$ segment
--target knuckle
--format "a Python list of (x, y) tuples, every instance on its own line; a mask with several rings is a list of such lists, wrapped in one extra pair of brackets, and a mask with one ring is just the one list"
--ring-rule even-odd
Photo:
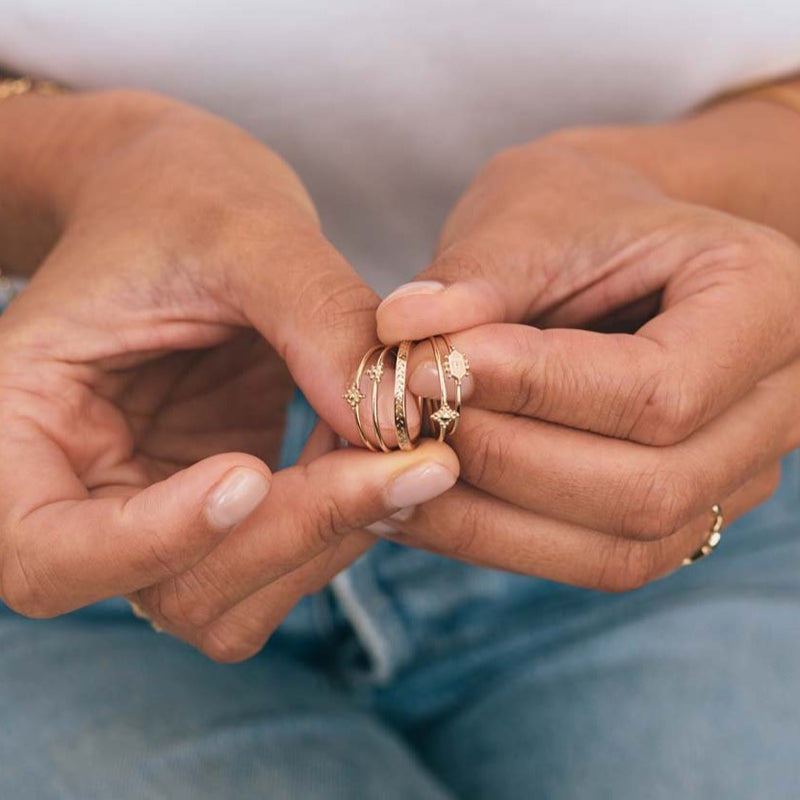
[(148, 608), (152, 609), (155, 616), (171, 625), (182, 628), (197, 628), (205, 626), (223, 613), (226, 607), (216, 588), (197, 576), (195, 569), (176, 578), (165, 581), (142, 592), (142, 596)]
[(335, 543), (354, 528), (344, 501), (333, 492), (318, 491), (307, 493), (299, 512), (298, 529), (300, 548), (307, 553), (316, 553)]
[(672, 368), (667, 367), (659, 373), (645, 381), (633, 402), (634, 408), (634, 422), (629, 431), (629, 437), (646, 444), (657, 446), (668, 446), (684, 440), (703, 423), (709, 410), (710, 398), (704, 398), (702, 390), (695, 382), (690, 383), (689, 377)]
[(440, 279), (451, 280), (464, 280), (496, 273), (491, 257), (484, 253), (478, 253), (473, 244), (458, 244), (445, 249), (439, 256), (434, 264), (435, 276)]
[(621, 519), (619, 534), (623, 536), (645, 541), (652, 541), (665, 538), (676, 532), (690, 519), (695, 500), (696, 482), (687, 471), (661, 468), (638, 474), (633, 480), (633, 485), (624, 485), (622, 491), (624, 512)]
[[(225, 582), (214, 568), (202, 561), (172, 581), (173, 590), (171, 594), (172, 604), (168, 611), (182, 616), (188, 624), (197, 627), (203, 626), (218, 618), (222, 614), (235, 602), (225, 587)], [(233, 585), (235, 579), (231, 578), (230, 584)]]
[[(314, 270), (309, 270), (306, 278), (301, 279), (300, 286), (292, 293), (293, 317), (313, 320), (317, 329), (324, 330), (330, 344), (330, 352), (347, 354), (348, 363), (344, 366), (350, 369), (350, 352), (354, 328), (374, 325), (374, 316), (380, 300), (373, 290), (359, 280), (333, 255), (308, 255), (308, 262), (316, 265)], [(274, 343), (279, 354), (290, 366), (301, 360), (300, 344), (286, 332), (281, 331), (276, 335)]]
[(146, 543), (146, 552), (149, 562), (158, 565), (165, 577), (175, 577), (181, 574), (187, 566), (185, 562), (186, 554), (186, 548), (184, 544), (184, 537), (166, 537), (163, 532), (155, 528), (150, 528), (142, 531), (142, 537)]
[(599, 576), (597, 588), (608, 593), (625, 593), (638, 590), (654, 580), (658, 575), (656, 554), (657, 550), (651, 543), (646, 543), (619, 541), (605, 561)]
[(251, 634), (246, 634), (238, 628), (226, 625), (211, 626), (201, 637), (198, 648), (205, 655), (215, 662), (231, 664), (241, 662), (253, 657), (263, 648), (268, 637), (264, 636), (255, 637)]
[(33, 572), (26, 564), (25, 555), (17, 549), (13, 549), (9, 555), (3, 559), (2, 592), (2, 600), (11, 609), (20, 615), (34, 619), (45, 619), (57, 616), (64, 612), (58, 605), (42, 581), (33, 576)]
[(458, 524), (454, 526), (452, 534), (449, 538), (447, 551), (449, 555), (459, 558), (472, 555), (479, 531), (485, 527), (485, 521), (479, 507), (478, 503), (470, 502), (464, 506), (458, 519)]
[(356, 278), (334, 253), (316, 252), (314, 260), (316, 268), (308, 273), (307, 277), (296, 292), (293, 301), (298, 312), (312, 319), (329, 331), (346, 333), (355, 321), (360, 321), (374, 314), (379, 302), (377, 295), (365, 284)]
[[(517, 375), (512, 384), (513, 396), (508, 399), (508, 406), (512, 414), (534, 417), (548, 416), (548, 409), (545, 404), (546, 398), (558, 396), (551, 391), (553, 376), (549, 363), (544, 370), (532, 360), (525, 359), (522, 363), (513, 364)], [(520, 348), (514, 352), (526, 352)]]
[(462, 471), (464, 480), (477, 487), (482, 488), (494, 485), (498, 480), (502, 480), (504, 472), (512, 466), (512, 460), (509, 456), (507, 439), (491, 425), (481, 425), (470, 428), (470, 446), (468, 452), (464, 452), (466, 448), (459, 448), (459, 454), (462, 461)]

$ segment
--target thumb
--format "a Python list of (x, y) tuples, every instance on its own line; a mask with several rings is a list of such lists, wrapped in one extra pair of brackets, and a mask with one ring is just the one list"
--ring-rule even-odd
[(126, 594), (184, 572), (208, 554), (266, 498), (272, 478), (265, 464), (247, 454), (231, 453), (210, 457), (132, 495), (130, 487), (110, 488), (90, 498), (53, 443), (35, 438), (18, 456), (16, 470), (0, 469), (7, 482), (0, 498), (0, 512), (4, 537), (4, 566), (0, 596), (10, 606), (26, 616), (51, 617), (117, 594)]
[[(239, 288), (242, 306), (249, 321), (272, 345), (287, 365), (294, 380), (319, 416), (338, 434), (353, 443), (361, 443), (351, 408), (342, 398), (363, 355), (377, 344), (375, 313), (380, 298), (317, 229), (309, 228), (296, 236), (284, 268), (269, 270), (270, 279), (265, 282), (263, 273), (248, 275), (245, 270)], [(384, 379), (381, 388), (382, 405), (385, 393), (391, 398), (390, 379)], [(408, 402), (411, 413), (415, 404)]]
[[(524, 321), (528, 314), (531, 296), (538, 294), (538, 288), (529, 285), (530, 267), (519, 260), (505, 243), (493, 247), (491, 242), (474, 237), (456, 241), (438, 254), (434, 261), (412, 281), (402, 285), (384, 299), (377, 311), (377, 327), (379, 338), (388, 343), (406, 339), (418, 340), (440, 333), (450, 333), (493, 322)], [(520, 291), (520, 272), (524, 277), (525, 290)]]

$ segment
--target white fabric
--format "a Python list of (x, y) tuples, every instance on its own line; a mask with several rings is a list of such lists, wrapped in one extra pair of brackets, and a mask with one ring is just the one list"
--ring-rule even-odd
[(0, 61), (10, 67), (82, 87), (147, 86), (202, 105), (246, 127), (287, 158), (304, 179), (320, 209), (326, 232), (374, 286), (383, 292), (411, 276), (428, 259), (443, 219), (472, 174), (495, 151), (568, 124), (657, 120), (676, 115), (725, 87), (800, 69), (800, 4), (799, 0), (483, 0), (169, 0), (130, 2), (103, 0), (1, 0)]

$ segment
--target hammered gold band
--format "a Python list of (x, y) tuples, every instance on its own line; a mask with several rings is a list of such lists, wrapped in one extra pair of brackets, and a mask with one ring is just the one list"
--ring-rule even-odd
[(714, 517), (714, 520), (706, 541), (700, 548), (691, 555), (683, 559), (682, 566), (688, 566), (708, 556), (719, 544), (721, 540), (721, 534), (724, 518), (720, 504), (714, 504), (711, 508), (711, 512)]

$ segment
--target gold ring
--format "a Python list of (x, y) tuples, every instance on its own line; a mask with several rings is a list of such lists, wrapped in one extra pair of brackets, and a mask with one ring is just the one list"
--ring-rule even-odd
[(362, 358), (357, 369), (353, 382), (344, 393), (343, 398), (350, 406), (353, 411), (359, 435), (365, 447), (372, 451), (377, 451), (378, 448), (368, 439), (364, 430), (360, 414), (360, 403), (366, 396), (361, 390), (360, 385), (367, 364), (372, 355), (376, 352), (381, 349), (381, 345), (377, 345), (368, 350)]
[(720, 504), (714, 504), (711, 509), (711, 512), (714, 516), (714, 520), (707, 539), (705, 543), (695, 552), (690, 556), (683, 559), (682, 566), (687, 566), (696, 562), (708, 556), (719, 544), (721, 540), (721, 532), (724, 520)]
[(165, 631), (153, 621), (137, 602), (127, 599), (127, 601), (130, 606), (134, 616), (147, 622), (156, 633), (162, 633)]
[(378, 444), (383, 452), (391, 452), (391, 448), (386, 443), (383, 437), (380, 426), (378, 402), (379, 398), (379, 386), (384, 373), (384, 362), (387, 355), (393, 348), (390, 345), (382, 349), (375, 364), (366, 372), (372, 381), (371, 404), (371, 412), (374, 431)]
[(396, 358), (394, 391), (393, 398), (394, 420), (399, 449), (404, 450), (412, 450), (414, 444), (411, 440), (408, 429), (406, 410), (406, 388), (408, 360), (413, 342), (406, 340), (398, 345)]
[(440, 387), (440, 400), (434, 412), (430, 414), (430, 420), (438, 425), (437, 441), (444, 441), (447, 435), (452, 431), (458, 420), (459, 412), (449, 406), (446, 383), (446, 370), (437, 341), (437, 337), (433, 336), (428, 339), (434, 356)]
[[(353, 380), (342, 396), (352, 410), (360, 438), (365, 447), (372, 451), (391, 452), (394, 448), (387, 443), (381, 430), (379, 400), (380, 384), (386, 369), (387, 359), (394, 353), (395, 367), (393, 394), (393, 420), (399, 450), (412, 450), (421, 435), (442, 441), (455, 432), (460, 421), (462, 398), (462, 382), (469, 373), (468, 359), (457, 350), (445, 334), (427, 338), (433, 354), (440, 386), (440, 400), (414, 395), (421, 417), (419, 434), (412, 438), (409, 429), (406, 402), (408, 371), (408, 362), (414, 347), (421, 343), (408, 340), (393, 346), (376, 345), (368, 350), (360, 361)], [(361, 415), (361, 403), (368, 397), (374, 441), (368, 436)], [(455, 382), (454, 401), (451, 405), (447, 384), (448, 379)], [(371, 390), (362, 389), (362, 382), (365, 376), (371, 381)], [(444, 343), (446, 350), (444, 355), (438, 339)], [(377, 359), (370, 366), (371, 358), (379, 352)]]
[(449, 433), (454, 435), (460, 421), (462, 400), (462, 383), (465, 378), (469, 376), (470, 372), (469, 362), (466, 356), (456, 349), (447, 335), (442, 334), (442, 337), (448, 348), (448, 353), (444, 361), (445, 372), (447, 377), (451, 379), (456, 383), (455, 406), (456, 416)]

